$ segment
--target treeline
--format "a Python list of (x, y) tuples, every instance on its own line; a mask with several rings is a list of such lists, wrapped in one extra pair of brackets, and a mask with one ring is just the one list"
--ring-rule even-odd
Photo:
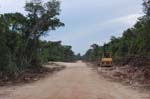
[(94, 44), (90, 47), (92, 48), (88, 50), (84, 56), (84, 59), (87, 60), (91, 61), (95, 61), (101, 57), (106, 53), (110, 53), (114, 59), (116, 59), (128, 57), (133, 57), (140, 56), (149, 57), (150, 55), (150, 0), (146, 1), (145, 0), (143, 4), (144, 8), (143, 10), (145, 14), (143, 17), (139, 18), (136, 24), (131, 28), (130, 28), (123, 32), (123, 36), (121, 37), (111, 37), (111, 41), (109, 43), (105, 44), (102, 46), (96, 45), (98, 44)]
[(17, 74), (28, 68), (33, 69), (40, 67), (43, 62), (50, 61), (70, 61), (74, 55), (72, 51), (70, 46), (63, 46), (62, 47), (61, 42), (51, 42), (41, 41), (40, 38), (42, 36), (53, 30), (57, 29), (57, 28), (65, 25), (61, 22), (58, 17), (60, 13), (60, 2), (56, 0), (51, 0), (45, 3), (41, 2), (41, 0), (30, 0), (32, 1), (26, 3), (25, 7), (26, 15), (24, 15), (20, 13), (10, 13), (0, 14), (0, 73), (1, 77), (4, 74), (8, 74), (12, 75)]
[(54, 42), (48, 41), (49, 42), (45, 41), (41, 41), (41, 42), (40, 57), (42, 61), (42, 63), (44, 63), (50, 61), (58, 61), (69, 62), (74, 61), (76, 60), (76, 56), (72, 50), (72, 47), (71, 46), (63, 45), (62, 46), (61, 41)]

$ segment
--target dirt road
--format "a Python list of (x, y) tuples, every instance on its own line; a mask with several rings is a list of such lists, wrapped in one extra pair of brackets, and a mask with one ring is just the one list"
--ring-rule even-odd
[(49, 76), (46, 78), (31, 84), (27, 84), (22, 86), (8, 87), (4, 87), (0, 88), (0, 99), (149, 99), (144, 97), (148, 96), (145, 94), (140, 93), (128, 87), (117, 83), (111, 82), (98, 75), (97, 74), (96, 72), (92, 71), (92, 69), (88, 67), (87, 66), (86, 64), (81, 62), (76, 62), (78, 63), (58, 63), (61, 64), (65, 65), (68, 67), (66, 69), (61, 71), (57, 73), (52, 76)]

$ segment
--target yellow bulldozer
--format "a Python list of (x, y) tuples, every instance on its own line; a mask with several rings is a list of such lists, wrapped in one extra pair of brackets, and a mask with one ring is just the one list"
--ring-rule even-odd
[(104, 53), (102, 58), (100, 58), (98, 65), (98, 66), (103, 67), (109, 67), (113, 66), (113, 60), (110, 53), (108, 56), (108, 54), (106, 55), (105, 56)]

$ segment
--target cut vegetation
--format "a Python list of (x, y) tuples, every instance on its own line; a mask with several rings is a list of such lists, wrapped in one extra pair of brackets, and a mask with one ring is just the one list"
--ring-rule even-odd
[(83, 57), (84, 60), (86, 61), (90, 61), (94, 63), (99, 63), (102, 61), (100, 61), (104, 54), (111, 53), (111, 54), (113, 61), (113, 65), (115, 66), (108, 68), (104, 68), (100, 67), (99, 70), (101, 72), (106, 76), (113, 78), (118, 81), (124, 81), (127, 83), (137, 85), (141, 84), (142, 85), (146, 86), (150, 86), (150, 0), (144, 0), (143, 3), (143, 11), (145, 14), (144, 16), (140, 17), (135, 25), (131, 28), (130, 28), (123, 32), (123, 35), (120, 37), (115, 37), (113, 36), (110, 41), (111, 42), (106, 43), (102, 46), (100, 46), (97, 44), (93, 44)]
[(49, 63), (42, 67), (39, 67), (35, 69), (29, 69), (31, 68), (24, 70), (26, 71), (22, 71), (19, 75), (13, 76), (15, 75), (7, 75), (10, 73), (6, 74), (1, 74), (0, 77), (0, 86), (4, 86), (8, 85), (6, 86), (22, 84), (31, 83), (35, 81), (37, 81), (46, 77), (46, 76), (50, 76), (49, 75), (61, 70), (65, 68), (65, 66), (57, 64), (58, 63), (49, 62)]

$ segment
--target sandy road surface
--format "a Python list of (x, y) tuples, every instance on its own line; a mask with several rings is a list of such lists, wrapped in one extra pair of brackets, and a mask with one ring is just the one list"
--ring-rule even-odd
[(37, 82), (30, 84), (28, 84), (23, 86), (7, 87), (9, 88), (4, 87), (0, 88), (0, 99), (146, 99), (146, 94), (143, 94), (136, 91), (120, 84), (107, 81), (107, 80), (102, 77), (98, 76), (97, 73), (92, 71), (91, 68), (87, 67), (85, 63), (79, 62), (75, 63), (59, 63), (67, 66), (67, 68), (66, 69), (61, 71), (57, 73), (52, 76), (48, 76), (48, 77)]

